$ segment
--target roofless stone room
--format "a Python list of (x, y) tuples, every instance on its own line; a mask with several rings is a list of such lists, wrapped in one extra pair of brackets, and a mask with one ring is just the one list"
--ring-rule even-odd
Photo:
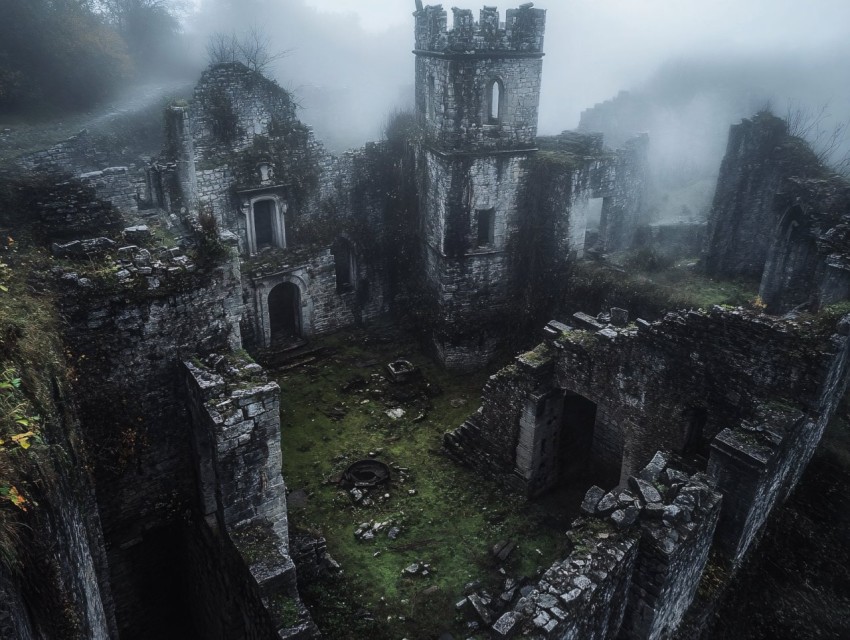
[(850, 628), (850, 402), (850, 91), (850, 8), (835, 0), (816, 0), (817, 10), (757, 0), (745, 8), (663, 0), (529, 3), (505, 7), (449, 7), (397, 1), (277, 0), (1, 0), (0, 19), (0, 638), (25, 640), (459, 639), (724, 640), (844, 638)]

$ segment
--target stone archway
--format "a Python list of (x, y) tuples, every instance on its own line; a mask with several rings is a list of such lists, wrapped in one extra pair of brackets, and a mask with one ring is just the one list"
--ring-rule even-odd
[(292, 282), (282, 282), (271, 289), (268, 296), (268, 314), (269, 320), (270, 342), (275, 343), (287, 342), (301, 339), (303, 335), (303, 321), (300, 288)]
[(815, 288), (811, 275), (817, 270), (817, 246), (810, 229), (810, 218), (799, 205), (795, 205), (785, 213), (775, 231), (763, 272), (759, 295), (767, 306), (767, 312), (776, 314), (815, 299)]

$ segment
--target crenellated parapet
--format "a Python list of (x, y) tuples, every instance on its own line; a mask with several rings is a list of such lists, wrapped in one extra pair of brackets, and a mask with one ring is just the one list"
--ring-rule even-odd
[(441, 5), (427, 6), (415, 12), (415, 45), (417, 52), (430, 52), (448, 54), (464, 54), (484, 52), (499, 52), (543, 55), (546, 10), (533, 8), (533, 3), (526, 3), (515, 9), (507, 10), (504, 23), (500, 21), (500, 14), (496, 7), (484, 7), (480, 10), (478, 23), (474, 21), (473, 11), (466, 9), (452, 8), (453, 16), (452, 28), (448, 29), (448, 15)]

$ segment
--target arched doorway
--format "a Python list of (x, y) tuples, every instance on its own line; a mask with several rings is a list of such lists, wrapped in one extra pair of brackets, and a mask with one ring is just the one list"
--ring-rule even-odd
[(766, 311), (774, 314), (782, 312), (808, 301), (813, 301), (816, 289), (811, 276), (817, 270), (817, 246), (809, 227), (810, 221), (803, 209), (798, 205), (792, 207), (786, 212), (777, 228), (767, 258), (760, 288), (759, 295), (767, 306)]
[(285, 342), (302, 338), (301, 295), (298, 286), (289, 282), (284, 282), (274, 287), (269, 293), (268, 302), (270, 337), (271, 342)]

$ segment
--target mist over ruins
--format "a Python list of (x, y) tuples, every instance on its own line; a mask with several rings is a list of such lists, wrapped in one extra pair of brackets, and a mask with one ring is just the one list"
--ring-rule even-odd
[[(644, 10), (609, 0), (536, 3), (472, 9), (403, 2), (347, 4), (328, 0), (0, 0), (0, 639), (55, 640), (426, 639), (725, 640), (847, 638), (850, 628), (850, 372), (850, 38), (850, 9), (830, 0), (810, 12), (781, 2), (734, 9), (647, 0)], [(770, 49), (799, 32), (796, 48)]]

